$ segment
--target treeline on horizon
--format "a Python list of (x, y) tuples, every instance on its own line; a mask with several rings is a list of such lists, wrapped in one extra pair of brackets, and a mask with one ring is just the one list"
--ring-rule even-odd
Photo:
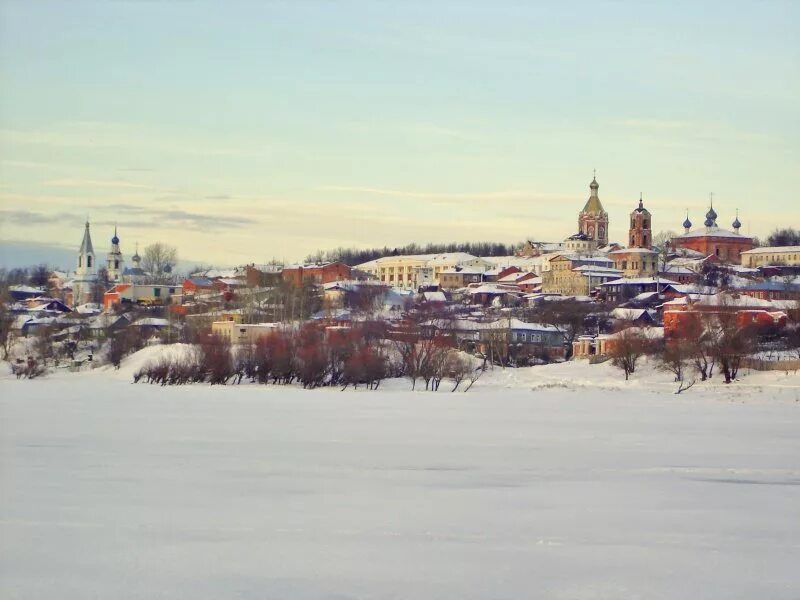
[(509, 256), (522, 246), (522, 242), (514, 244), (507, 244), (499, 242), (451, 242), (449, 243), (428, 243), (424, 245), (413, 243), (393, 248), (388, 247), (364, 249), (341, 247), (328, 251), (319, 250), (315, 253), (307, 256), (306, 261), (314, 263), (331, 262), (341, 262), (350, 266), (354, 266), (360, 264), (386, 256), (399, 255), (436, 254), (458, 252), (463, 252), (477, 256)]

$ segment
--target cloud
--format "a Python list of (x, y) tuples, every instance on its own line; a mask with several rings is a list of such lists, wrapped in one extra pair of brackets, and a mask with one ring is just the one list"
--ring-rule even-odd
[(207, 232), (216, 230), (241, 228), (254, 225), (258, 222), (251, 218), (238, 217), (226, 215), (200, 213), (173, 207), (162, 208), (133, 204), (116, 203), (106, 206), (106, 212), (126, 213), (134, 218), (123, 217), (117, 221), (107, 221), (102, 224), (112, 224), (116, 222), (127, 227), (153, 228), (160, 229), (203, 231)]
[(139, 189), (146, 190), (155, 189), (148, 185), (121, 180), (82, 179), (64, 178), (60, 179), (56, 179), (43, 182), (43, 185), (53, 187), (76, 188), (100, 188), (123, 189)]
[(541, 200), (574, 199), (574, 195), (557, 193), (535, 192), (519, 190), (508, 190), (468, 193), (448, 193), (424, 191), (416, 191), (354, 186), (347, 186), (325, 185), (314, 189), (325, 192), (365, 194), (406, 198), (423, 199), (437, 201), (459, 201), (520, 200)]
[(26, 226), (68, 222), (76, 219), (75, 215), (63, 212), (52, 214), (48, 214), (21, 209), (2, 209), (0, 212), (0, 222)]

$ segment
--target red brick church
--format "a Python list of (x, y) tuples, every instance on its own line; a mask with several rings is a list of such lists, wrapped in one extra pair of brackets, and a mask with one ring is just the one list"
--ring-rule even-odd
[(683, 248), (697, 251), (707, 256), (714, 255), (722, 262), (739, 264), (741, 260), (741, 253), (750, 250), (754, 247), (752, 238), (739, 233), (741, 225), (737, 215), (732, 224), (733, 231), (718, 227), (716, 221), (718, 216), (713, 207), (713, 202), (707, 213), (703, 228), (692, 229), (692, 224), (687, 215), (683, 225), (685, 233), (673, 238), (671, 243), (674, 250)]

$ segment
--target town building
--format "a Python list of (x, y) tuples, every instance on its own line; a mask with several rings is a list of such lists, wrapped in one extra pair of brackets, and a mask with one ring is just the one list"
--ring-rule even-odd
[(614, 268), (613, 260), (606, 256), (584, 256), (561, 254), (549, 260), (549, 269), (542, 272), (542, 292), (574, 296), (588, 296), (592, 290), (603, 282), (620, 278), (621, 272)]
[(358, 265), (356, 268), (372, 275), (379, 281), (400, 289), (418, 290), (425, 287), (441, 285), (440, 275), (444, 272), (451, 271), (457, 268), (477, 270), (482, 272), (491, 269), (494, 265), (487, 260), (464, 252), (455, 252), (451, 253), (414, 255), (392, 255), (380, 258)]
[(739, 264), (742, 260), (742, 254), (754, 248), (753, 239), (740, 233), (741, 223), (737, 215), (732, 224), (733, 231), (721, 228), (717, 225), (717, 215), (712, 203), (707, 213), (703, 228), (692, 230), (692, 224), (687, 215), (683, 225), (685, 232), (681, 235), (672, 238), (670, 246), (674, 249), (687, 249), (699, 252), (706, 256), (714, 254), (721, 262)]
[(745, 267), (754, 268), (769, 266), (800, 266), (800, 246), (785, 246), (781, 247), (761, 247), (748, 250), (741, 253), (741, 265)]
[(103, 294), (103, 310), (107, 312), (118, 306), (135, 305), (155, 306), (173, 303), (178, 301), (181, 294), (181, 286), (122, 283), (118, 283)]
[(322, 264), (314, 264), (294, 265), (286, 267), (282, 270), (282, 278), (284, 282), (296, 287), (301, 287), (305, 281), (309, 281), (318, 285), (322, 285), (339, 280), (350, 280), (352, 274), (351, 267), (340, 262), (331, 262)]
[(264, 337), (281, 330), (281, 325), (277, 323), (267, 323), (245, 324), (233, 321), (234, 320), (212, 321), (211, 330), (213, 335), (217, 335), (235, 345), (244, 344), (254, 344), (259, 338)]
[(457, 289), (465, 287), (471, 283), (481, 283), (484, 271), (481, 269), (471, 268), (456, 267), (443, 271), (439, 275), (439, 285), (442, 290), (453, 289)]

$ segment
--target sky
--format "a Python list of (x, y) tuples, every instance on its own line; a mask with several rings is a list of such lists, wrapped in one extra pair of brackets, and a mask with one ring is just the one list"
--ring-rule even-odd
[(794, 185), (800, 173), (800, 2), (715, 2), (343, 1), (58, 1), (0, 0), (0, 262), (25, 264), (77, 252), (88, 216), (97, 253), (106, 253), (116, 223), (124, 254), (158, 240), (175, 245), (182, 259), (221, 265), (300, 259), (319, 249), (402, 245), (410, 242), (560, 240), (574, 232), (596, 168), (600, 197), (610, 216), (610, 238), (625, 241), (628, 217), (642, 193), (656, 230), (679, 230), (687, 209), (695, 225), (701, 225), (711, 191), (720, 225), (728, 226), (738, 210), (746, 232), (763, 237), (778, 226), (800, 226), (800, 207)]

